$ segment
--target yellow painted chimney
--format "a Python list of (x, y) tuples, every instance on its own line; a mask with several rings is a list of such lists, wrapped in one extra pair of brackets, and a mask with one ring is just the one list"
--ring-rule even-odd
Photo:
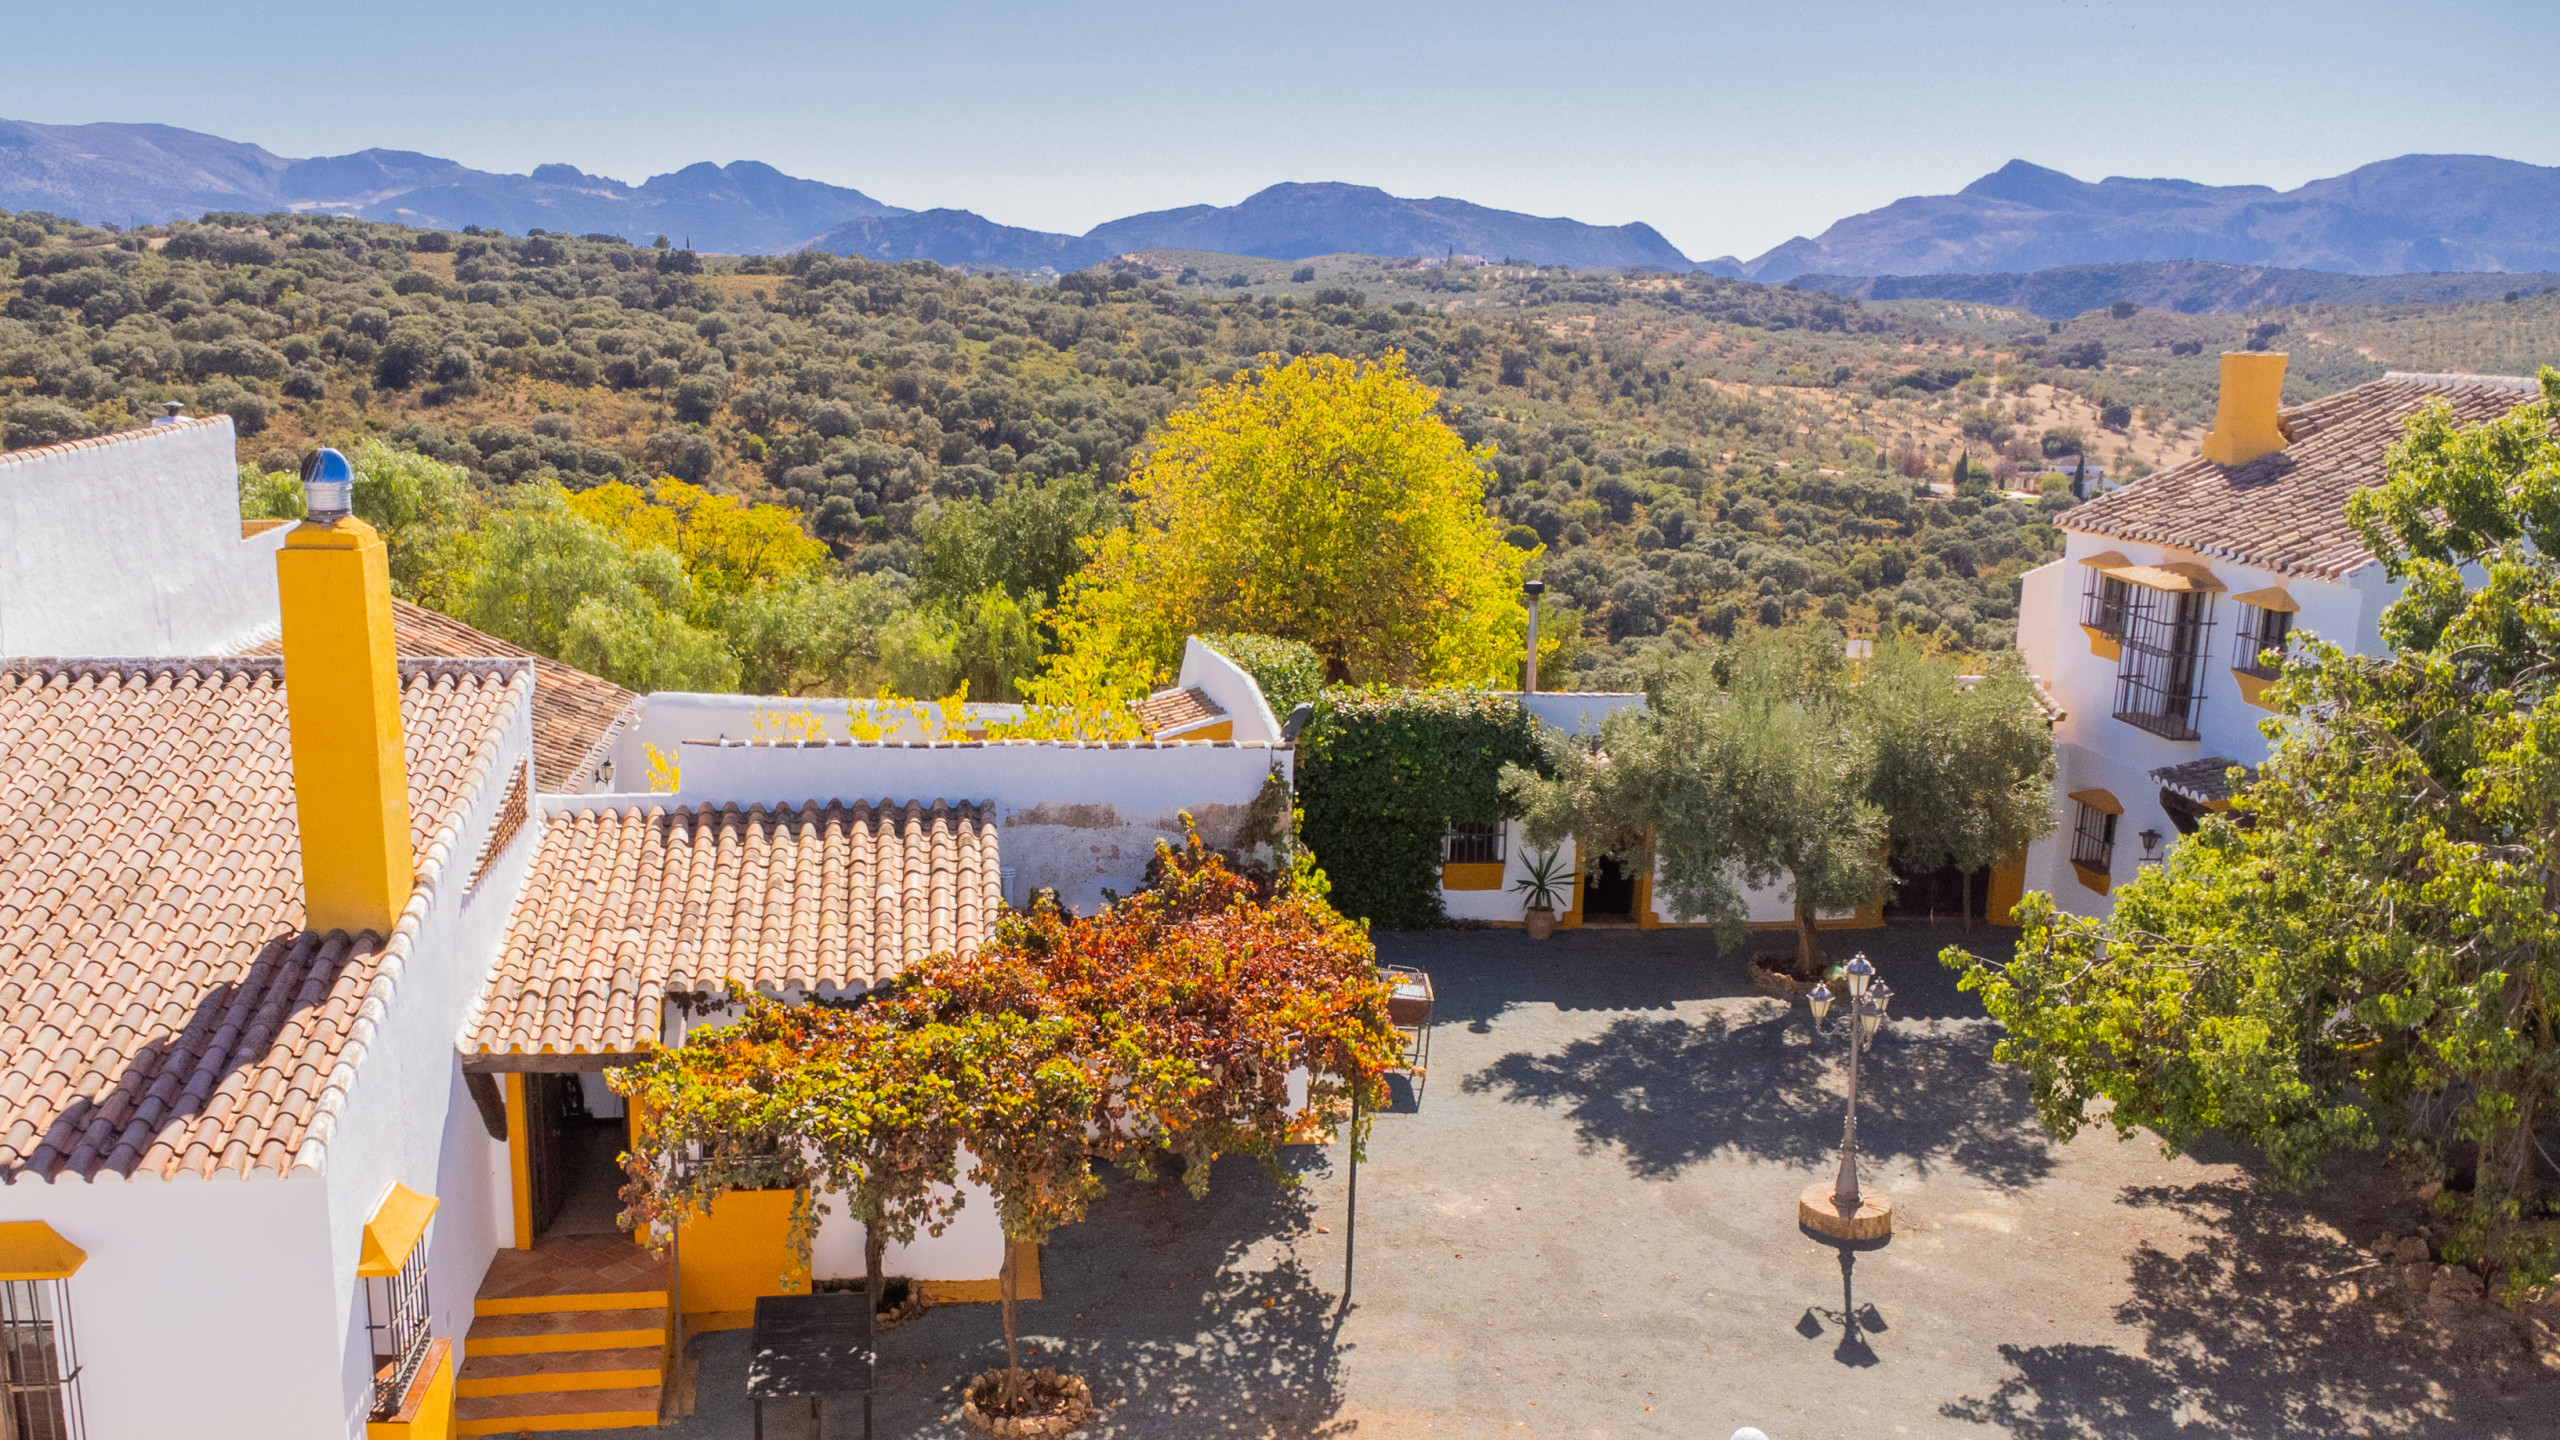
[(305, 472), (309, 517), (289, 532), (277, 557), (290, 737), (309, 930), (389, 933), (411, 894), (414, 871), (386, 545), (375, 530), (351, 514), (352, 470), (344, 456), (323, 448)]
[(2203, 458), (2224, 466), (2238, 466), (2286, 448), (2289, 438), (2282, 429), (2278, 414), (2288, 355), (2280, 352), (2225, 352), (2221, 357), (2221, 389), (2215, 425), (2203, 442)]

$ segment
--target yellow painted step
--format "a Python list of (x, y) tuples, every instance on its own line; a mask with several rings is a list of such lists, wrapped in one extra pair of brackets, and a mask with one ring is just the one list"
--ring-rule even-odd
[(519, 1432), (605, 1429), (657, 1425), (661, 1387), (651, 1385), (621, 1389), (466, 1397), (456, 1400), (455, 1431), (458, 1435), (512, 1435)]
[(627, 1389), (658, 1385), (661, 1381), (662, 1347), (648, 1347), (470, 1355), (458, 1380), (457, 1393), (463, 1396), (487, 1396), (585, 1390)]
[(666, 1290), (650, 1291), (475, 1299), (474, 1315), (530, 1314), (566, 1311), (664, 1308), (670, 1299)]
[(661, 1308), (551, 1312), (476, 1317), (468, 1330), (465, 1351), (470, 1356), (658, 1347), (665, 1343), (668, 1313)]

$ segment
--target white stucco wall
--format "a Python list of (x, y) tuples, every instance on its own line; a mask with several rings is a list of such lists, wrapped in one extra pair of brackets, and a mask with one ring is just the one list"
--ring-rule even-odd
[(1278, 741), (1280, 723), (1250, 673), (1194, 636), (1186, 640), (1184, 657), (1176, 683), (1176, 688), (1198, 688), (1214, 703), (1227, 712), (1233, 727), (1231, 738), (1240, 741)]
[(251, 538), (241, 537), (233, 426), (228, 417), (217, 416), (61, 446), (0, 454), (0, 655), (168, 656), (234, 653), (279, 630), (275, 559), (287, 527), (279, 526)]
[(1018, 901), (1040, 887), (1055, 887), (1069, 906), (1088, 914), (1103, 904), (1103, 889), (1129, 894), (1141, 883), (1157, 839), (1180, 840), (1179, 814), (1188, 811), (1209, 844), (1229, 845), (1272, 768), (1290, 776), (1294, 752), (1282, 746), (1232, 742), (1065, 744), (1034, 742), (917, 745), (843, 742), (812, 746), (686, 741), (677, 746), (682, 778), (678, 792), (542, 797), (542, 805), (553, 814), (594, 807), (736, 805), (798, 808), (807, 802), (910, 801), (990, 802), (997, 812), (1001, 867), (1014, 872), (1011, 898)]
[(1620, 710), (1641, 707), (1647, 699), (1642, 692), (1576, 692), (1542, 691), (1520, 696), (1522, 704), (1542, 721), (1568, 734), (1597, 733), (1606, 717)]
[[(1000, 1273), (1006, 1249), (991, 1192), (964, 1179), (959, 1188), (963, 1204), (939, 1237), (920, 1230), (913, 1243), (889, 1245), (884, 1257), (884, 1273), (924, 1280), (950, 1281), (995, 1279)], [(849, 1218), (843, 1200), (830, 1191), (823, 1197), (828, 1207), (812, 1246), (812, 1278), (818, 1280), (861, 1278), (867, 1273), (864, 1256), (865, 1226)], [(965, 1177), (972, 1159), (964, 1150), (959, 1171)]]
[[(647, 746), (671, 753), (683, 742), (730, 740), (746, 741), (800, 739), (791, 728), (804, 715), (815, 715), (822, 732), (817, 738), (830, 741), (851, 740), (850, 719), (856, 713), (884, 726), (881, 740), (920, 741), (927, 737), (906, 714), (869, 699), (773, 697), (685, 692), (656, 692), (636, 701), (613, 736), (607, 754), (614, 765), (618, 791), (645, 787), (648, 782)], [(962, 707), (970, 727), (976, 730), (991, 720), (1019, 720), (1024, 708), (1015, 704), (972, 704)]]

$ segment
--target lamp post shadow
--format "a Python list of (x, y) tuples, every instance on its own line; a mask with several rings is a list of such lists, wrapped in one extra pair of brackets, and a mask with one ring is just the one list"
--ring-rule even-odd
[(1828, 1236), (1807, 1225), (1799, 1225), (1800, 1232), (1816, 1243), (1833, 1249), (1838, 1254), (1843, 1300), (1838, 1310), (1810, 1305), (1794, 1328), (1808, 1339), (1820, 1338), (1826, 1321), (1837, 1324), (1842, 1332), (1833, 1354), (1836, 1362), (1863, 1369), (1880, 1363), (1880, 1359), (1865, 1337), (1871, 1333), (1880, 1333), (1889, 1327), (1872, 1302), (1860, 1307), (1854, 1295), (1854, 1267), (1857, 1254), (1882, 1249), (1890, 1237), (1850, 1241)]

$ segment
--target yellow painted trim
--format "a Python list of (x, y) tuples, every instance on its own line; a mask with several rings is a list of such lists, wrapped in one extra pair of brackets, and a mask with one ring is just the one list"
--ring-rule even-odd
[(350, 517), (331, 526), (305, 521), (289, 532), (277, 558), (290, 748), (308, 930), (389, 933), (409, 899), (415, 877), (386, 547), (372, 527)]
[(1500, 862), (1471, 862), (1467, 863), (1443, 863), (1440, 888), (1449, 891), (1497, 891), (1503, 888), (1505, 865)]
[[(999, 1303), (1002, 1298), (1000, 1277), (976, 1280), (925, 1280), (917, 1283), (927, 1304), (974, 1303)], [(1044, 1298), (1039, 1246), (1025, 1242), (1014, 1242), (1018, 1300), (1034, 1300)]]
[(396, 1277), (423, 1235), (440, 1202), (395, 1183), (364, 1228), (358, 1275), (362, 1277), (383, 1278)]
[(388, 1421), (367, 1421), (367, 1440), (445, 1440), (455, 1434), (456, 1386), (449, 1341), (436, 1340), (431, 1360), (414, 1380), (400, 1412)]
[(1203, 723), (1190, 728), (1160, 732), (1155, 738), (1159, 740), (1211, 741), (1232, 740), (1234, 728), (1232, 718)]
[(711, 1332), (751, 1328), (753, 1321), (753, 1309), (689, 1312), (683, 1318), (683, 1332), (687, 1337)]
[(2094, 555), (2083, 557), (2078, 563), (2104, 572), (2109, 570), (2128, 566), (2132, 564), (2131, 559), (2120, 552), (2109, 550)]
[(2091, 789), (2070, 793), (2066, 798), (2105, 814), (2120, 816), (2125, 813), (2121, 804), (2110, 792), (2103, 789)]
[(2084, 887), (2102, 895), (2110, 893), (2112, 881), (2111, 873), (2074, 861), (2073, 868), (2079, 881)]
[(1637, 926), (1641, 931), (1661, 928), (1664, 922), (1655, 915), (1652, 906), (1652, 889), (1653, 870), (1649, 868), (1635, 878), (1633, 910)]
[(2084, 623), (2081, 627), (2088, 636), (2091, 651), (2094, 656), (2111, 661), (2119, 661), (2121, 657), (2121, 643), (2118, 637), (2096, 627)]
[(68, 1279), (85, 1263), (86, 1251), (68, 1241), (44, 1221), (19, 1221), (0, 1223), (0, 1281), (31, 1281)]
[(587, 1331), (515, 1336), (486, 1337), (468, 1342), (473, 1354), (533, 1354), (572, 1351), (662, 1347), (667, 1339), (663, 1324), (649, 1329)]
[(2106, 572), (2111, 577), (2149, 589), (2169, 593), (2207, 592), (2220, 593), (2227, 588), (2204, 566), (2190, 562), (2174, 562), (2158, 566), (2135, 566), (2112, 569)]
[(2231, 671), (2241, 697), (2246, 704), (2273, 712), (2277, 707), (2265, 698), (2265, 691), (2275, 682), (2268, 678), (2246, 671), (2235, 669)]
[(2289, 592), (2280, 587), (2270, 587), (2232, 596), (2234, 603), (2249, 605), (2261, 610), (2289, 613), (2298, 613), (2300, 607)]
[(1557, 918), (1557, 929), (1579, 928), (1583, 926), (1584, 878), (1579, 869), (1579, 857), (1577, 857), (1577, 871), (1573, 880), (1572, 902), (1570, 908)]
[(561, 1372), (476, 1379), (465, 1376), (459, 1383), (458, 1394), (465, 1397), (482, 1397), (517, 1394), (636, 1388), (663, 1383), (664, 1375), (660, 1368)]
[(549, 1416), (516, 1416), (462, 1421), (453, 1433), (460, 1436), (509, 1435), (535, 1431), (564, 1431), (656, 1427), (659, 1422), (659, 1412), (652, 1410), (598, 1412)]
[(507, 1111), (511, 1179), (514, 1249), (531, 1250), (533, 1243), (529, 1165), (529, 1121), (525, 1074), (511, 1071), (505, 1074), (504, 1094)]
[(661, 1290), (644, 1292), (620, 1292), (475, 1299), (473, 1314), (481, 1316), (662, 1308), (669, 1303), (669, 1292)]
[(1993, 867), (1986, 898), (1986, 923), (2004, 926), (2014, 924), (2014, 907), (2023, 896), (2025, 875), (2025, 851), (2021, 850)]

